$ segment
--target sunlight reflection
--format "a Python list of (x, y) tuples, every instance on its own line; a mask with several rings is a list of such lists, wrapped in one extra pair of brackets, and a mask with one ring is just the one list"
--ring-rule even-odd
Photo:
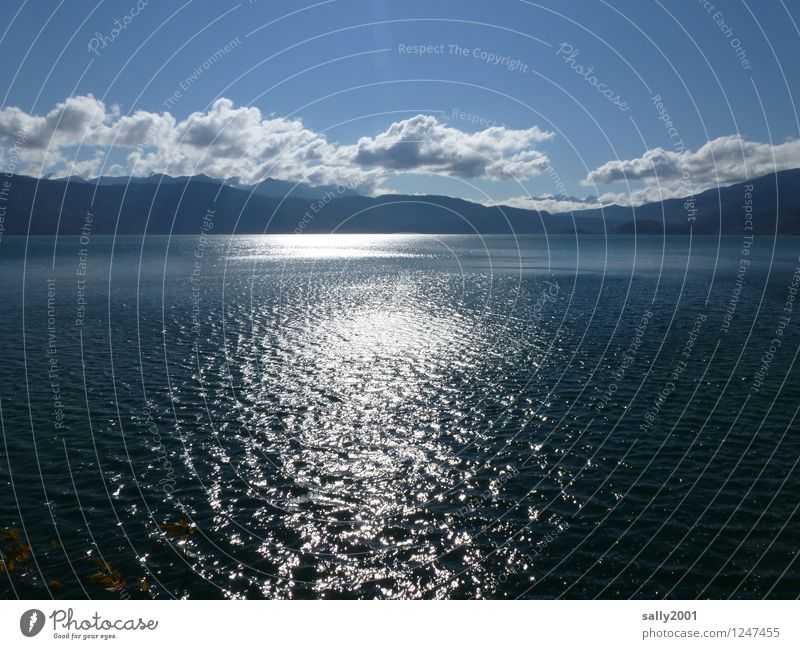
[(273, 236), (257, 240), (256, 252), (239, 259), (345, 259), (418, 257), (419, 255), (400, 250), (404, 242), (409, 235), (338, 234), (297, 234)]

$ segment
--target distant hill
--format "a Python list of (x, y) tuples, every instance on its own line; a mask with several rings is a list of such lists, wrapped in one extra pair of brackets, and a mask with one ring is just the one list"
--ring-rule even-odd
[[(752, 186), (752, 204), (753, 224), (756, 234), (800, 234), (800, 168), (780, 172), (721, 188), (708, 190), (695, 196), (692, 207), (696, 220), (692, 225), (695, 234), (715, 234), (722, 230), (723, 235), (743, 232), (745, 216), (744, 209), (745, 187)], [(617, 226), (611, 231), (621, 233), (632, 233), (635, 225), (639, 232), (661, 234), (666, 223), (667, 233), (681, 233), (689, 231), (688, 217), (690, 212), (685, 205), (686, 199), (678, 198), (641, 205), (635, 208), (635, 224), (631, 214), (631, 208), (616, 206), (607, 207), (603, 211), (607, 219), (623, 221), (622, 225)], [(574, 212), (576, 217), (598, 216), (599, 210), (587, 210)]]
[[(224, 181), (227, 186), (265, 196), (278, 198), (289, 197), (312, 199), (320, 199), (331, 193), (345, 197), (359, 196), (359, 193), (352, 189), (330, 185), (313, 186), (308, 184), (269, 178), (255, 185), (242, 184), (238, 178), (232, 178)], [(103, 176), (88, 180), (78, 176), (74, 176), (57, 180), (106, 186), (137, 184), (159, 184), (163, 185), (176, 184), (181, 185), (187, 183), (190, 179), (195, 182), (206, 182), (219, 185), (223, 182), (202, 174), (191, 176), (181, 176), (175, 177), (163, 174), (152, 174), (145, 177), (113, 176)]]
[(243, 185), (236, 181), (231, 186), (247, 191), (251, 191), (262, 196), (279, 198), (286, 197), (313, 199), (321, 199), (330, 194), (341, 197), (348, 197), (359, 196), (359, 193), (351, 189), (334, 185), (327, 185), (313, 186), (308, 184), (268, 178), (255, 185)]
[[(295, 184), (270, 179), (253, 188), (200, 175), (191, 177), (103, 178), (87, 181), (80, 179), (36, 179), (24, 176), (4, 177), (8, 184), (2, 225), (6, 235), (79, 234), (88, 210), (93, 214), (93, 234), (136, 234), (146, 231), (153, 234), (199, 234), (207, 210), (213, 210), (213, 234), (293, 233), (362, 232), (386, 233), (401, 232), (473, 234), (565, 234), (574, 233), (639, 234), (688, 233), (690, 225), (684, 199), (674, 199), (633, 207), (616, 206), (558, 214), (501, 206), (490, 207), (451, 197), (395, 195), (368, 197), (338, 191), (335, 187), (311, 188), (307, 185), (286, 195), (285, 188)], [(694, 234), (744, 233), (744, 185), (752, 185), (753, 222), (755, 234), (800, 234), (800, 170), (791, 170), (701, 193), (694, 198)]]

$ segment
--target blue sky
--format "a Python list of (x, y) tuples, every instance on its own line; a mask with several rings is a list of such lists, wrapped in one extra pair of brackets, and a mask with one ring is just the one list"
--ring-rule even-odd
[[(136, 171), (164, 170), (175, 175), (188, 169), (224, 176), (226, 168), (251, 181), (266, 172), (276, 177), (360, 183), (361, 191), (450, 194), (483, 201), (550, 207), (530, 199), (564, 192), (581, 198), (601, 194), (604, 202), (642, 201), (728, 183), (794, 165), (799, 127), (794, 94), (799, 85), (800, 5), (797, 1), (672, 0), (659, 3), (646, 0), (550, 2), (439, 0), (392, 2), (370, 0), (215, 2), (200, 0), (185, 3), (126, 0), (98, 2), (4, 2), (4, 15), (12, 19), (2, 35), (0, 134), (7, 151), (21, 125), (35, 134), (22, 148), (16, 170), (34, 175), (120, 173), (130, 169), (131, 153), (140, 157)], [(59, 132), (58, 109), (69, 97), (95, 98), (72, 108), (102, 112), (87, 138)], [(120, 119), (136, 114), (158, 125), (139, 149), (112, 129)], [(169, 147), (181, 147), (178, 164), (167, 166)], [(216, 130), (242, 128), (239, 142)], [(680, 182), (680, 170), (689, 170), (691, 182)], [(429, 48), (421, 54), (407, 53), (415, 45)], [(249, 158), (245, 163), (226, 159), (227, 155)], [(50, 131), (41, 118), (51, 114)]]

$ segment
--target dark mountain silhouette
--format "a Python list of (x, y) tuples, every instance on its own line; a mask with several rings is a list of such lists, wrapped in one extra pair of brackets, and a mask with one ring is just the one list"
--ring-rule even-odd
[(74, 183), (88, 184), (104, 186), (120, 186), (140, 184), (156, 185), (161, 184), (184, 184), (191, 179), (196, 182), (206, 182), (219, 185), (221, 181), (202, 174), (191, 176), (181, 176), (175, 177), (164, 174), (154, 174), (143, 177), (115, 176), (103, 176), (92, 179), (85, 179), (79, 176), (73, 176), (58, 179), (50, 178), (52, 180)]
[[(345, 187), (334, 185), (324, 185), (314, 186), (307, 184), (269, 178), (254, 185), (242, 184), (238, 178), (231, 178), (224, 181), (225, 185), (248, 192), (252, 192), (262, 196), (278, 198), (289, 197), (311, 199), (321, 199), (330, 193), (343, 197), (359, 196), (359, 192)], [(206, 182), (219, 185), (224, 182), (202, 174), (191, 176), (181, 176), (175, 177), (163, 174), (152, 174), (146, 177), (106, 176), (87, 180), (79, 176), (72, 176), (58, 180), (87, 184), (106, 186), (119, 186), (145, 184), (162, 185), (168, 185), (172, 184), (185, 185), (190, 179), (194, 182)]]
[(359, 196), (359, 192), (342, 186), (330, 185), (313, 186), (308, 184), (268, 178), (255, 185), (240, 184), (237, 180), (231, 186), (264, 196), (277, 198), (288, 197), (311, 199), (321, 199), (330, 194), (341, 197), (348, 197)]
[[(800, 234), (800, 170), (791, 170), (701, 193), (688, 208), (685, 199), (674, 199), (633, 207), (614, 206), (557, 214), (499, 206), (486, 206), (451, 197), (395, 195), (369, 197), (340, 193), (334, 188), (319, 196), (269, 196), (203, 176), (176, 178), (154, 176), (130, 179), (70, 180), (37, 179), (24, 176), (7, 176), (0, 180), (0, 214), (6, 235), (45, 234), (79, 234), (88, 211), (93, 215), (92, 234), (169, 234), (199, 234), (208, 210), (213, 210), (213, 234), (254, 233), (401, 232), (479, 234), (585, 233), (628, 234), (678, 234), (692, 231), (697, 234), (744, 233), (745, 186), (752, 186), (752, 220), (755, 234)], [(693, 214), (696, 220), (690, 223), (686, 218)]]

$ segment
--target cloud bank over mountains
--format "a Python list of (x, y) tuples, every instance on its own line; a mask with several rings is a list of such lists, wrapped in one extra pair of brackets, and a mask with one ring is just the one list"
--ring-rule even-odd
[[(586, 199), (561, 196), (518, 196), (502, 200), (493, 200), (487, 204), (500, 204), (555, 213), (597, 208), (609, 205), (638, 205), (696, 194), (714, 187), (729, 185), (776, 172), (800, 167), (800, 140), (794, 139), (775, 145), (748, 140), (740, 135), (728, 135), (711, 140), (696, 150), (687, 150), (681, 153), (658, 147), (647, 150), (638, 158), (609, 161), (589, 172), (581, 184), (598, 192), (599, 196)], [(624, 191), (599, 191), (601, 187), (615, 184), (624, 186)]]
[(644, 187), (628, 192), (608, 192), (601, 194), (600, 201), (604, 203), (637, 204), (684, 196), (718, 186), (727, 185), (779, 171), (800, 167), (800, 140), (794, 139), (775, 145), (748, 140), (739, 134), (715, 138), (696, 150), (687, 150), (681, 153), (657, 147), (647, 150), (638, 158), (608, 161), (590, 172), (582, 184), (592, 187), (617, 183), (643, 183)]
[(599, 208), (604, 206), (597, 197), (590, 197), (583, 199), (571, 196), (545, 194), (540, 196), (520, 196), (503, 199), (487, 201), (485, 204), (489, 206), (496, 205), (554, 213), (560, 213), (576, 211)]
[[(91, 95), (69, 97), (44, 115), (33, 115), (13, 106), (0, 111), (0, 143), (5, 149), (22, 140), (18, 153), (23, 166), (17, 170), (36, 176), (49, 174), (86, 176), (167, 173), (173, 175), (205, 174), (216, 178), (239, 177), (243, 183), (257, 183), (268, 176), (317, 184), (339, 183), (373, 191), (388, 174), (407, 172), (437, 173), (466, 179), (527, 179), (539, 174), (549, 160), (535, 145), (554, 136), (534, 126), (524, 131), (495, 126), (471, 134), (446, 125), (429, 115), (418, 115), (394, 123), (374, 137), (361, 137), (356, 144), (339, 144), (304, 126), (301, 120), (265, 115), (257, 107), (236, 107), (230, 99), (218, 98), (206, 112), (196, 112), (179, 121), (168, 112), (156, 113), (141, 110), (123, 116), (118, 106), (110, 106)], [(124, 152), (124, 162), (106, 155), (112, 148)]]
[[(362, 137), (352, 144), (332, 142), (324, 133), (307, 128), (300, 119), (266, 115), (257, 107), (237, 106), (228, 98), (217, 99), (207, 111), (195, 112), (180, 120), (168, 112), (135, 111), (129, 114), (90, 95), (69, 97), (41, 116), (13, 107), (0, 109), (0, 167), (35, 176), (147, 175), (152, 172), (186, 176), (202, 173), (215, 178), (238, 177), (242, 183), (253, 184), (270, 177), (319, 185), (339, 183), (369, 194), (386, 191), (381, 185), (390, 174), (431, 173), (472, 180), (524, 182), (552, 168), (548, 155), (537, 147), (555, 135), (536, 126), (524, 130), (495, 126), (469, 133), (439, 121), (435, 116), (419, 114), (393, 123), (383, 132)], [(739, 134), (715, 138), (693, 151), (676, 152), (656, 146), (636, 158), (607, 161), (589, 172), (581, 183), (600, 196), (581, 199), (570, 196), (518, 196), (490, 202), (552, 212), (564, 212), (614, 204), (638, 204), (696, 193), (705, 189), (800, 166), (800, 140), (790, 140), (776, 145), (748, 140)]]

